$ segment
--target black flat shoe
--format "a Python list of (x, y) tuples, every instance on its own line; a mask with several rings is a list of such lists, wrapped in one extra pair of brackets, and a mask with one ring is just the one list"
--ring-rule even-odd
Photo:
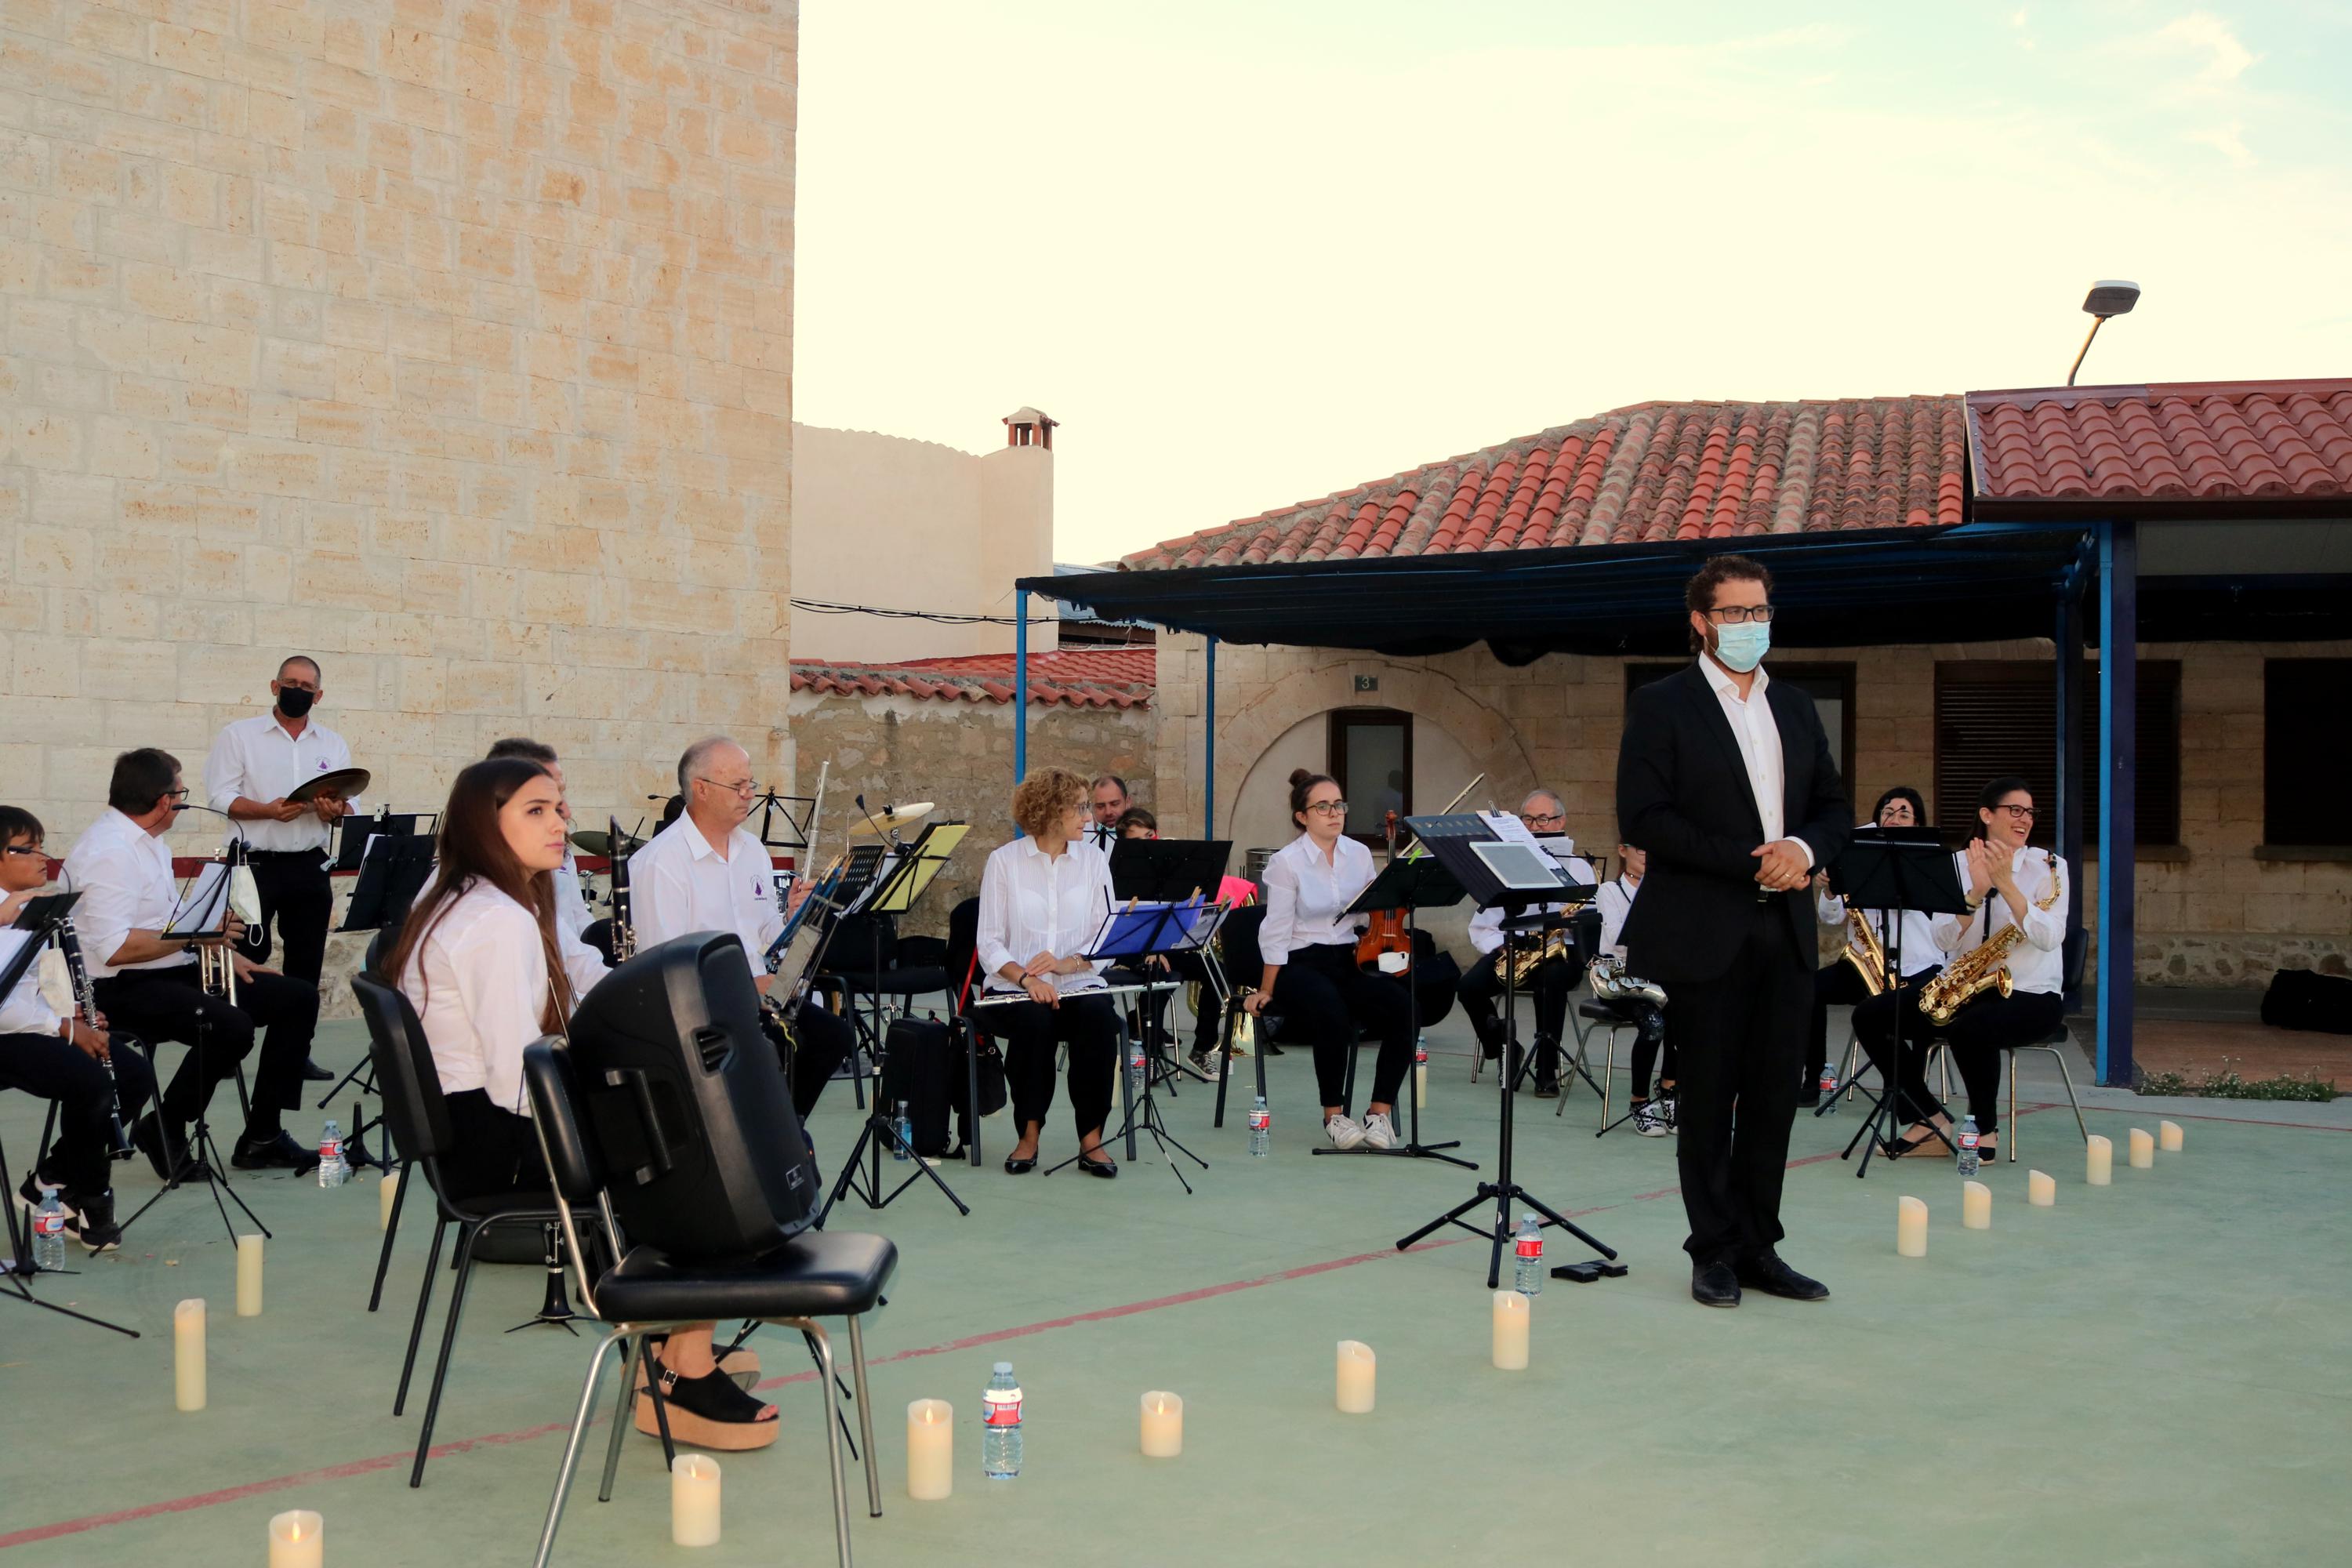
[(1035, 1168), (1037, 1162), (1035, 1157), (1019, 1158), (1009, 1156), (1003, 1161), (1003, 1168), (1007, 1173), (1016, 1174), (1027, 1173)]
[(1118, 1173), (1118, 1164), (1107, 1159), (1098, 1163), (1081, 1156), (1076, 1162), (1076, 1167), (1087, 1174), (1104, 1179), (1115, 1179)]
[(1695, 1266), (1691, 1289), (1693, 1299), (1703, 1305), (1719, 1308), (1737, 1308), (1742, 1300), (1739, 1278), (1731, 1266), (1726, 1263), (1717, 1262)]
[(301, 1074), (304, 1080), (318, 1082), (332, 1082), (336, 1075), (311, 1058), (306, 1058)]

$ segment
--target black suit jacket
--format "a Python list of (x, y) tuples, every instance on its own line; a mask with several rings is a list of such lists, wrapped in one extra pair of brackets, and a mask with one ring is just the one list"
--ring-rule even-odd
[[(1727, 972), (1758, 900), (1753, 850), (1765, 840), (1763, 826), (1734, 731), (1701, 668), (1696, 660), (1682, 671), (1639, 689), (1630, 698), (1618, 765), (1617, 805), (1622, 840), (1648, 853), (1647, 873), (1622, 930), (1630, 972), (1660, 982), (1714, 980)], [(1834, 861), (1850, 839), (1852, 815), (1820, 718), (1809, 695), (1790, 683), (1771, 681), (1765, 691), (1781, 742), (1784, 777), (1783, 835), (1805, 841), (1818, 868)], [(1815, 918), (1809, 887), (1768, 896), (1786, 918), (1790, 962), (1809, 968), (1817, 963)]]

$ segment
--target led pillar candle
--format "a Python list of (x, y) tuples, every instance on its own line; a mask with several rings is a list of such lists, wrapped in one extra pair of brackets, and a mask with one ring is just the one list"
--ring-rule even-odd
[(297, 1510), (278, 1514), (269, 1521), (268, 1568), (321, 1568), (323, 1558), (322, 1517), (316, 1511)]
[(1922, 1200), (1908, 1195), (1898, 1198), (1897, 1251), (1901, 1257), (1920, 1258), (1927, 1254), (1928, 1215), (1927, 1205)]
[(2032, 1206), (2054, 1207), (2056, 1194), (2054, 1178), (2038, 1170), (2030, 1170), (2029, 1174), (2029, 1202)]
[(2104, 1135), (2091, 1135), (2087, 1141), (2086, 1158), (2086, 1184), (2104, 1186), (2112, 1184), (2112, 1142)]
[(1339, 1342), (1337, 1355), (1337, 1407), (1342, 1414), (1369, 1414), (1374, 1409), (1376, 1359), (1371, 1348), (1360, 1342), (1344, 1341)]
[(944, 1500), (952, 1494), (952, 1407), (949, 1402), (936, 1399), (919, 1399), (908, 1404), (907, 1415), (908, 1492), (914, 1500)]
[(1163, 1391), (1150, 1391), (1141, 1396), (1140, 1447), (1143, 1457), (1164, 1458), (1180, 1457), (1182, 1447), (1183, 1422), (1183, 1401), (1178, 1394)]
[(2154, 1167), (2156, 1148), (2154, 1137), (2147, 1130), (2134, 1128), (2128, 1133), (2129, 1164), (2136, 1169), (2150, 1169)]
[(2178, 1152), (2182, 1151), (2184, 1146), (2184, 1131), (2179, 1124), (2169, 1121), (2159, 1121), (2159, 1148), (2165, 1152)]
[(201, 1298), (180, 1300), (173, 1312), (175, 1392), (175, 1407), (182, 1412), (203, 1411), (206, 1403), (205, 1355), (205, 1303)]
[(1990, 1187), (1981, 1182), (1971, 1180), (1963, 1184), (1963, 1224), (1966, 1228), (1984, 1230), (1991, 1227), (1991, 1193)]
[(401, 1173), (397, 1169), (385, 1174), (379, 1184), (380, 1230), (389, 1230), (400, 1184)]
[(721, 1537), (721, 1480), (719, 1464), (708, 1455), (680, 1453), (672, 1465), (672, 1543), (682, 1546), (706, 1546), (718, 1544)]
[(1528, 1366), (1531, 1300), (1517, 1291), (1497, 1291), (1493, 1298), (1492, 1341), (1492, 1363), (1496, 1369), (1517, 1371)]
[(257, 1235), (243, 1235), (236, 1237), (236, 1315), (246, 1318), (259, 1316), (263, 1310), (264, 1284), (263, 1280), (264, 1238)]

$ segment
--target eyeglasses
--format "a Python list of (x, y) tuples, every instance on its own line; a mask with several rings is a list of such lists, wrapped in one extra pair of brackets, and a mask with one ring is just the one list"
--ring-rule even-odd
[(187, 786), (182, 786), (166, 793), (168, 798), (175, 800), (184, 800), (191, 795), (191, 789)]
[(0, 852), (9, 856), (26, 858), (41, 857), (46, 858), (46, 850), (42, 845), (8, 845)]
[(730, 784), (696, 774), (697, 781), (709, 784), (715, 789), (731, 793), (740, 797), (749, 797), (758, 794), (760, 787), (756, 781), (750, 780)]
[(2013, 821), (2022, 822), (2035, 820), (2037, 814), (2035, 808), (2030, 805), (1997, 805), (1991, 809), (2008, 814)]
[(1542, 826), (1565, 824), (1565, 813), (1534, 814), (1523, 814), (1519, 816), (1523, 824), (1532, 828)]
[(1727, 624), (1740, 624), (1752, 621), (1760, 624), (1769, 624), (1774, 617), (1774, 607), (1768, 605), (1757, 606), (1731, 606), (1711, 609), (1705, 613)]
[(1349, 803), (1343, 800), (1311, 803), (1304, 808), (1307, 812), (1330, 816), (1344, 816), (1349, 809)]

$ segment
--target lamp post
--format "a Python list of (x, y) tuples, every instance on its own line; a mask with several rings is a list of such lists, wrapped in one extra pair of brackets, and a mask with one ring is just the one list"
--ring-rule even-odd
[(2073, 386), (2081, 365), (2100, 327), (2109, 318), (2130, 312), (2142, 292), (2137, 284), (2128, 280), (2106, 279), (2094, 282), (2081, 309), (2095, 317), (2094, 323), (2066, 378), (2066, 385)]

